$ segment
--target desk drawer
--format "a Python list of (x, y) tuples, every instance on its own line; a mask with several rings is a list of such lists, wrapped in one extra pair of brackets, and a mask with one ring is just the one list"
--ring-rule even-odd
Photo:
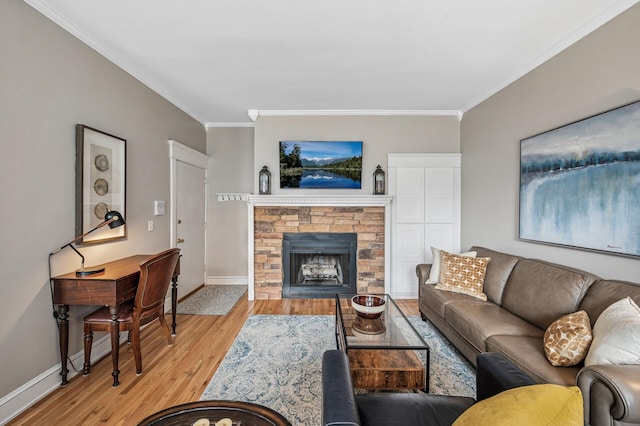
[(126, 301), (134, 299), (136, 294), (137, 289), (137, 285), (136, 287), (130, 287), (124, 288), (122, 293), (123, 295), (123, 301)]

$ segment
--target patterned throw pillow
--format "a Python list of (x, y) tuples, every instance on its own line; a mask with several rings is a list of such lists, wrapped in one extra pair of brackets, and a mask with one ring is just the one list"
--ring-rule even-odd
[[(432, 252), (432, 258), (433, 256), (432, 264), (429, 277), (424, 284), (434, 284), (438, 283), (440, 275), (440, 260), (441, 256), (440, 254), (441, 250), (436, 248), (432, 246), (431, 248)], [(470, 251), (468, 252), (460, 253), (461, 257), (462, 256), (476, 257), (477, 253), (476, 251)]]
[(491, 259), (490, 258), (461, 256), (440, 250), (441, 259), (439, 283), (434, 288), (464, 294), (486, 301), (487, 297), (483, 292), (484, 281), (487, 265)]
[(567, 315), (553, 322), (547, 329), (544, 335), (544, 348), (546, 356), (550, 363), (554, 366), (572, 366), (577, 364), (585, 358), (592, 340), (592, 335), (589, 317), (585, 311), (582, 310), (577, 312)]

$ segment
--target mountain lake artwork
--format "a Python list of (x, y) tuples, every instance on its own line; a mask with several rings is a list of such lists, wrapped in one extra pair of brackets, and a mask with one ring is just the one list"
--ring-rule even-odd
[(280, 188), (338, 189), (361, 189), (362, 169), (362, 141), (280, 141), (279, 149), (280, 167)]

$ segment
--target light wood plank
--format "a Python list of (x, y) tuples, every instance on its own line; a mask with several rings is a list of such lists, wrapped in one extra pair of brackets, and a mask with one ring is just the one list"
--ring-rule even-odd
[[(168, 346), (158, 323), (154, 322), (142, 331), (141, 337), (143, 373), (136, 377), (133, 355), (129, 344), (122, 345), (120, 356), (120, 386), (112, 388), (111, 363), (110, 354), (95, 364), (89, 376), (76, 375), (66, 387), (57, 389), (13, 420), (9, 425), (39, 424), (57, 424), (80, 425), (92, 424), (133, 425), (149, 415), (167, 407), (199, 399), (246, 320), (250, 314), (294, 315), (335, 315), (335, 299), (301, 299), (261, 300), (249, 302), (246, 294), (226, 316), (209, 316), (177, 315), (177, 335), (172, 346)], [(405, 315), (419, 315), (417, 300), (395, 300)]]

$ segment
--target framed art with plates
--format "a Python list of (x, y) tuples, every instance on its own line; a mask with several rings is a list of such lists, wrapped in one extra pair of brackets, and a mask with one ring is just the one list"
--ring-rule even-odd
[[(105, 215), (108, 211), (116, 210), (126, 217), (126, 140), (90, 127), (77, 123), (76, 128), (76, 235), (80, 236), (104, 221)], [(126, 225), (113, 229), (107, 227), (99, 229), (79, 241), (80, 245), (126, 238)]]

